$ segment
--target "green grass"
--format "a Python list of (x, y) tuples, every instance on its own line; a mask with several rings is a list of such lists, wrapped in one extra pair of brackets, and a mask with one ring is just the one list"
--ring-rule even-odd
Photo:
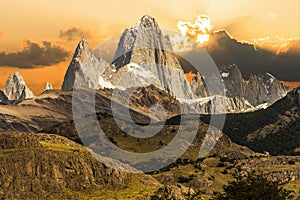
[(140, 198), (145, 199), (145, 198), (150, 199), (150, 196), (161, 186), (160, 184), (154, 185), (156, 184), (149, 183), (149, 185), (146, 184), (147, 180), (143, 180), (145, 179), (145, 175), (141, 174), (131, 174), (130, 177), (129, 183), (125, 189), (117, 190), (112, 190), (97, 186), (84, 192), (71, 191), (67, 190), (63, 191), (63, 195), (61, 194), (54, 194), (50, 195), (49, 199), (59, 199), (63, 197), (69, 197), (70, 199), (91, 200), (112, 200), (117, 199), (119, 200), (136, 199)]
[(55, 143), (50, 142), (40, 141), (40, 145), (41, 144), (43, 148), (50, 150), (57, 151), (67, 152), (83, 154), (90, 154), (84, 147), (80, 148), (71, 146), (70, 145)]

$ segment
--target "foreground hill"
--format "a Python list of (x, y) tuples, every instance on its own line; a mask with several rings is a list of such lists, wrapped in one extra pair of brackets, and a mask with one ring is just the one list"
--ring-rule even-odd
[(60, 136), (49, 134), (29, 134), (10, 132), (8, 133), (0, 133), (0, 138), (1, 142), (0, 147), (0, 198), (3, 199), (99, 199), (132, 199), (140, 197), (149, 199), (152, 194), (162, 186), (159, 182), (150, 176), (140, 173), (134, 174), (118, 171), (107, 166), (102, 162), (108, 161), (124, 169), (130, 169), (130, 167), (109, 158), (97, 156), (97, 159), (84, 147)]

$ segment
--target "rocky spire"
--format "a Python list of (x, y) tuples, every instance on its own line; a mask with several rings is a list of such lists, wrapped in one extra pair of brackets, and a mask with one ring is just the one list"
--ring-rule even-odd
[(170, 67), (176, 69), (181, 69), (179, 62), (173, 52), (169, 36), (164, 36), (155, 19), (150, 16), (145, 15), (131, 28), (124, 31), (120, 39), (117, 50), (114, 56), (113, 64), (118, 68), (122, 67), (131, 62), (141, 65), (146, 64), (158, 64)]
[(152, 84), (168, 92), (172, 95), (182, 99), (192, 99), (194, 96), (189, 84), (186, 79), (182, 68), (172, 49), (170, 38), (163, 34), (156, 21), (152, 16), (145, 15), (131, 28), (124, 31), (121, 37), (112, 63), (115, 67), (117, 71), (116, 73), (107, 73), (105, 77), (110, 77), (107, 81), (111, 81), (113, 85), (120, 85), (125, 88), (133, 87), (146, 86)]
[(281, 82), (272, 75), (268, 73), (261, 75), (251, 75), (248, 83), (246, 91), (247, 91), (246, 95), (246, 99), (253, 105), (256, 106), (260, 104), (267, 103), (270, 105), (286, 95), (289, 90), (289, 88), (285, 87)]
[(97, 89), (99, 85), (98, 83), (98, 79), (99, 75), (103, 72), (107, 64), (103, 59), (97, 59), (91, 52), (89, 48), (87, 40), (83, 39), (79, 42), (79, 43), (76, 49), (67, 71), (65, 75), (64, 80), (62, 87), (62, 90), (71, 90), (73, 89), (76, 73), (78, 76), (78, 80), (76, 80), (76, 84), (78, 84), (78, 86), (87, 87)]
[(13, 101), (16, 100), (20, 100), (29, 99), (34, 97), (34, 95), (30, 89), (27, 86), (22, 76), (19, 72), (15, 72), (14, 74), (9, 76), (8, 80), (6, 82), (4, 90), (4, 94), (9, 98), (7, 99)]
[(44, 91), (51, 90), (53, 90), (53, 87), (51, 83), (50, 82), (46, 82), (44, 89)]
[(207, 87), (203, 77), (198, 71), (195, 77), (194, 76), (190, 83), (191, 87), (193, 92), (196, 96), (197, 97), (201, 98), (210, 96), (210, 94)]
[(242, 74), (240, 70), (237, 65), (233, 64), (232, 65), (220, 67), (220, 71), (223, 82), (226, 89), (226, 96), (232, 98), (236, 97), (240, 98), (241, 97), (245, 97), (246, 89), (246, 83), (242, 76)]

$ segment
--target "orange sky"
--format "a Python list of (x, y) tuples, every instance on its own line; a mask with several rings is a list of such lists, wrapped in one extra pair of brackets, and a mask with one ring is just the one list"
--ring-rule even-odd
[(84, 36), (88, 39), (91, 48), (93, 48), (102, 41), (110, 37), (135, 24), (138, 19), (145, 14), (149, 14), (156, 18), (161, 28), (177, 30), (176, 26), (178, 21), (189, 21), (193, 22), (199, 14), (205, 14), (210, 17), (215, 29), (224, 28), (229, 32), (231, 36), (241, 41), (256, 42), (263, 38), (268, 41), (268, 45), (273, 44), (277, 45), (285, 42), (290, 38), (299, 38), (299, 29), (300, 19), (299, 15), (300, 5), (300, 0), (294, 0), (285, 1), (277, 0), (267, 0), (263, 1), (257, 0), (209, 0), (203, 1), (197, 0), (173, 0), (172, 2), (168, 0), (153, 1), (147, 0), (132, 0), (128, 1), (116, 0), (103, 1), (95, 0), (84, 1), (80, 0), (67, 0), (63, 1), (55, 0), (49, 1), (29, 0), (25, 1), (13, 0), (1, 0), (0, 3), (1, 10), (0, 15), (0, 50), (7, 53), (23, 50), (25, 39), (40, 44), (44, 41), (49, 41), (54, 44), (58, 45), (70, 52), (70, 54), (64, 62), (47, 67), (32, 69), (23, 69), (1, 66), (0, 73), (0, 90), (2, 90), (5, 82), (9, 74), (17, 70), (24, 76), (26, 82), (36, 94), (41, 92), (45, 82), (50, 81), (56, 89), (60, 88), (69, 61), (80, 37), (75, 35), (73, 38), (60, 37), (60, 33), (75, 28), (80, 31), (79, 35)]

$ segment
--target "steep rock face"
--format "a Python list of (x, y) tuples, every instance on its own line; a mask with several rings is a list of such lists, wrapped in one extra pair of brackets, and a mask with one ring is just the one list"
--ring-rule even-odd
[(247, 99), (252, 105), (257, 106), (264, 103), (268, 103), (269, 105), (286, 95), (289, 90), (289, 89), (284, 86), (280, 81), (270, 74), (268, 73), (267, 73), (263, 75), (254, 75), (250, 76), (249, 82), (247, 86), (247, 90), (246, 97)]
[(6, 95), (5, 95), (3, 91), (0, 91), (0, 104), (4, 105), (3, 104), (5, 105), (6, 104), (8, 103), (8, 99)]
[(49, 198), (49, 194), (60, 194), (62, 199), (66, 198), (64, 190), (75, 191), (84, 191), (92, 188), (98, 185), (102, 187), (113, 189), (119, 189), (125, 187), (127, 176), (126, 174), (107, 167), (94, 157), (83, 147), (60, 136), (39, 134), (40, 135), (32, 135), (17, 133), (0, 133), (0, 140), (5, 142), (0, 147), (0, 151), (6, 151), (0, 159), (1, 163), (0, 168), (1, 173), (0, 180), (0, 198), (19, 199), (35, 198), (42, 199)]
[(169, 37), (164, 35), (160, 29), (155, 19), (147, 15), (145, 15), (137, 22), (135, 26), (130, 29), (125, 30), (120, 39), (117, 50), (115, 54), (113, 64), (118, 68), (130, 63), (130, 62), (140, 64), (138, 65), (157, 64), (164, 65), (176, 69), (181, 69), (179, 62), (173, 53), (173, 51)]
[(198, 71), (196, 75), (196, 76), (192, 79), (190, 83), (191, 87), (192, 90), (195, 95), (200, 98), (205, 97), (211, 96), (210, 95), (210, 94), (208, 90), (204, 79)]
[(105, 68), (107, 64), (103, 59), (99, 58), (99, 59), (94, 56), (90, 51), (87, 40), (83, 39), (79, 42), (79, 43), (76, 49), (70, 64), (64, 78), (64, 81), (62, 86), (62, 90), (72, 90), (74, 86), (74, 83), (76, 75), (78, 75), (77, 77), (76, 84), (80, 87), (86, 87), (96, 89), (99, 87), (98, 81), (99, 83), (98, 77), (101, 75)]
[(34, 96), (33, 92), (28, 88), (21, 74), (17, 72), (15, 72), (12, 76), (11, 74), (5, 84), (4, 93), (10, 101), (19, 101), (21, 100), (33, 98)]
[(113, 88), (115, 87), (120, 88), (120, 86), (124, 88), (147, 86), (148, 85), (153, 84), (162, 89), (179, 98), (188, 99), (192, 99), (194, 96), (189, 84), (186, 79), (183, 71), (173, 51), (169, 37), (164, 35), (163, 34), (154, 18), (147, 16), (143, 16), (135, 26), (130, 29), (124, 31), (123, 35), (122, 35), (117, 48), (112, 65), (103, 75), (102, 86)]
[(234, 97), (245, 97), (246, 89), (246, 83), (242, 76), (242, 75), (238, 67), (234, 64), (232, 65), (220, 67), (220, 71), (223, 81), (226, 91), (226, 96), (229, 97), (233, 98)]
[(53, 87), (51, 83), (50, 82), (46, 82), (44, 89), (44, 91), (51, 90), (53, 89)]

